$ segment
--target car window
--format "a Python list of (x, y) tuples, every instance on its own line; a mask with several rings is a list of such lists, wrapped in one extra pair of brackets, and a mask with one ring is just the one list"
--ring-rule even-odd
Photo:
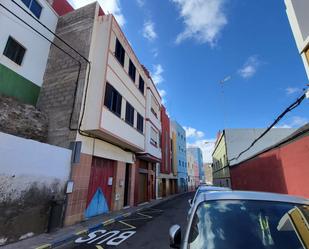
[[(282, 225), (286, 221), (287, 213), (295, 208), (295, 204), (276, 202), (256, 201), (222, 200), (216, 201), (205, 202), (199, 205), (193, 219), (189, 234), (188, 248), (197, 249), (239, 249), (243, 248), (258, 249), (264, 248), (271, 249), (299, 249), (304, 248), (301, 243), (296, 233), (292, 228), (294, 226)], [(309, 206), (305, 206), (307, 210)]]

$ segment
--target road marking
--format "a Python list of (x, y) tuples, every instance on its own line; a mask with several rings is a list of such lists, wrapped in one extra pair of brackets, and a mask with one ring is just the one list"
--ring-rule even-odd
[(99, 249), (105, 249), (101, 246), (99, 245), (96, 245), (96, 248)]
[(129, 227), (130, 228), (120, 229), (123, 230), (127, 230), (136, 229), (136, 227), (123, 221), (117, 221), (120, 223)]
[(44, 244), (46, 245), (41, 245), (41, 246), (34, 248), (37, 249), (44, 249), (51, 248), (51, 244)]
[(82, 230), (76, 233), (76, 235), (80, 235), (84, 233), (87, 233), (89, 231), (86, 229), (84, 230)]
[(130, 211), (129, 213), (124, 214), (123, 217), (127, 217), (131, 215)]
[(103, 222), (103, 225), (107, 225), (115, 222), (115, 219), (110, 219), (108, 220)]
[(145, 214), (139, 213), (136, 214), (146, 217), (150, 219), (153, 217)]

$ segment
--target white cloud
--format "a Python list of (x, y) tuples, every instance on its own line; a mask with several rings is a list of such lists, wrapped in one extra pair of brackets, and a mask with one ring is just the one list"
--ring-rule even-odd
[(298, 128), (308, 123), (309, 121), (309, 119), (307, 118), (302, 117), (298, 116), (293, 116), (290, 120), (289, 122), (284, 123), (281, 125), (275, 126), (275, 128)]
[(153, 81), (155, 85), (157, 85), (164, 81), (164, 79), (162, 75), (163, 71), (164, 72), (163, 68), (161, 64), (158, 64), (153, 66), (153, 71), (151, 72), (151, 76)]
[(302, 90), (299, 88), (291, 87), (289, 87), (285, 89), (287, 95), (291, 95), (295, 93), (300, 93)]
[(247, 60), (246, 62), (241, 69), (238, 70), (238, 72), (242, 78), (247, 79), (253, 76), (257, 71), (259, 64), (260, 66), (260, 61), (259, 61), (257, 56), (250, 56)]
[[(119, 0), (98, 0), (98, 1), (102, 8), (105, 13), (110, 13), (114, 15), (116, 19), (120, 26), (123, 26), (125, 23), (126, 22), (121, 10), (121, 8)], [(74, 8), (79, 8), (86, 5), (96, 1), (97, 0), (70, 0)]]
[(160, 54), (159, 53), (158, 49), (154, 48), (156, 49), (152, 49), (151, 51), (153, 54), (154, 58), (158, 58), (156, 57)]
[(157, 34), (154, 29), (154, 23), (152, 21), (148, 21), (144, 23), (143, 31), (143, 35), (147, 40), (152, 41), (156, 39), (157, 38)]
[(137, 4), (139, 7), (143, 7), (145, 3), (144, 0), (136, 0)]
[(188, 147), (199, 147), (202, 151), (203, 155), (203, 159), (204, 163), (212, 163), (212, 152), (213, 154), (216, 139), (199, 139), (192, 143), (188, 143)]
[(158, 89), (158, 91), (161, 97), (162, 104), (165, 105), (166, 104), (166, 100), (165, 97), (167, 93), (166, 92), (164, 89)]
[(188, 138), (193, 137), (191, 138), (199, 139), (203, 137), (204, 137), (204, 132), (196, 130), (195, 128), (189, 127), (183, 126), (185, 127), (183, 127), (186, 133), (186, 137)]
[(215, 45), (221, 32), (224, 27), (228, 23), (227, 18), (224, 11), (224, 6), (227, 1), (225, 0), (170, 0), (176, 4), (180, 11), (180, 16), (183, 20), (185, 27), (184, 31), (179, 34), (176, 39), (176, 45), (187, 39), (194, 39), (201, 43), (207, 43), (213, 46)]

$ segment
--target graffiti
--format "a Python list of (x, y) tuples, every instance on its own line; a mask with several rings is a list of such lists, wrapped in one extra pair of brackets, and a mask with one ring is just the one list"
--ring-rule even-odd
[(104, 243), (107, 245), (113, 246), (117, 246), (132, 236), (137, 232), (135, 231), (129, 231), (121, 232), (118, 230), (109, 231), (105, 230), (101, 229), (103, 230), (98, 230), (90, 233), (85, 237), (81, 237), (75, 240), (75, 243), (79, 244), (82, 243), (92, 244), (95, 243), (96, 245), (100, 245)]

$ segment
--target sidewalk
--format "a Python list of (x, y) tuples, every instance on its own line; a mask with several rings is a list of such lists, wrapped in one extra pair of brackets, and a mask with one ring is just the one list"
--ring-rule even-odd
[(138, 206), (120, 210), (97, 216), (74, 225), (58, 229), (57, 231), (50, 233), (46, 233), (39, 235), (17, 242), (4, 246), (0, 246), (1, 249), (21, 249), (19, 248), (28, 249), (38, 249), (55, 248), (74, 240), (79, 237), (87, 233), (95, 230), (112, 223), (118, 220), (140, 211), (144, 209), (152, 207), (158, 204), (172, 199), (183, 194), (188, 193), (186, 192), (169, 196), (163, 199), (152, 200), (152, 201)]

